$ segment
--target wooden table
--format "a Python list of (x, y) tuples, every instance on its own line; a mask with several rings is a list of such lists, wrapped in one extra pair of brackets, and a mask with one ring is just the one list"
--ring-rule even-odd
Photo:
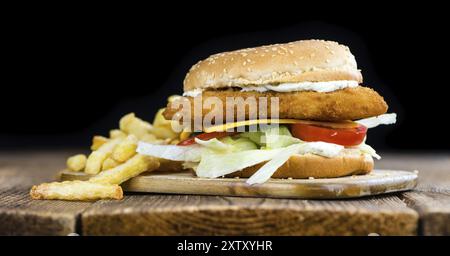
[(343, 200), (308, 200), (245, 198), (213, 196), (143, 194), (127, 194), (124, 200), (118, 201), (105, 200), (94, 202), (32, 201), (28, 194), (31, 185), (55, 179), (57, 171), (64, 167), (66, 157), (78, 151), (73, 149), (62, 151), (10, 152), (0, 152), (0, 235), (67, 235), (71, 233), (86, 235), (366, 235), (373, 233), (384, 235), (450, 235), (450, 153), (404, 154), (383, 153), (383, 159), (376, 163), (377, 168), (412, 170), (419, 170), (419, 185), (414, 191), (359, 199)]

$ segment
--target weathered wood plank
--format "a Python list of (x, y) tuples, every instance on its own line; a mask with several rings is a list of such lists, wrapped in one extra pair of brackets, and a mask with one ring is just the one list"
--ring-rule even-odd
[(386, 169), (414, 170), (419, 170), (418, 184), (417, 189), (422, 190), (435, 190), (440, 188), (443, 189), (450, 190), (450, 153), (426, 153), (420, 154), (416, 153), (412, 154), (401, 153), (403, 154), (384, 153), (381, 160), (375, 162), (375, 168)]
[(407, 203), (407, 205), (418, 212), (420, 217), (419, 234), (428, 235), (450, 235), (450, 154), (446, 153), (429, 153), (425, 154), (384, 154), (382, 160), (377, 163), (377, 167), (384, 167), (389, 166), (392, 168), (404, 167), (419, 170), (419, 178), (417, 187), (414, 191), (403, 193), (399, 196)]
[(12, 152), (0, 154), (0, 235), (66, 235), (77, 231), (78, 220), (82, 211), (92, 203), (80, 202), (50, 201), (33, 201), (29, 196), (29, 189), (34, 184), (54, 180), (56, 177), (56, 170), (65, 166), (65, 158), (72, 152), (51, 152), (45, 151), (43, 152), (28, 152), (24, 153)]
[(82, 214), (82, 227), (84, 234), (89, 235), (367, 235), (371, 233), (377, 233), (383, 235), (416, 235), (418, 216), (416, 212), (409, 208), (399, 199), (395, 196), (378, 197), (358, 200), (322, 201), (295, 200), (289, 199), (268, 199), (204, 196), (144, 195), (131, 195), (120, 201), (100, 201), (94, 204)]
[(36, 200), (31, 200), (28, 187), (16, 188), (0, 189), (0, 235), (66, 235), (77, 231), (78, 220), (82, 211), (88, 207), (91, 203), (87, 202), (74, 202), (58, 201)]
[(420, 216), (420, 227), (419, 234), (426, 235), (450, 235), (450, 190), (445, 191), (443, 190), (439, 190), (435, 191), (417, 191), (407, 192), (401, 195), (407, 204), (418, 212)]
[(77, 150), (65, 150), (63, 151), (40, 151), (8, 152), (0, 152), (0, 188), (20, 186), (29, 186), (56, 179), (57, 177), (58, 171), (65, 167), (65, 162), (67, 157), (79, 151)]
[[(449, 172), (450, 154), (382, 154), (384, 158), (376, 163), (376, 168), (419, 170), (419, 185), (415, 191), (388, 196), (357, 200), (321, 201), (235, 198), (208, 196), (129, 195), (122, 201), (100, 201), (89, 207), (92, 203), (52, 201), (29, 201), (28, 190), (31, 185), (54, 179), (57, 171), (64, 167), (66, 157), (78, 151), (47, 152), (0, 153), (0, 235), (16, 234), (20, 235), (31, 234), (64, 235), (77, 230), (76, 226), (81, 224), (85, 228), (84, 233), (93, 235), (136, 234), (187, 235), (230, 234), (342, 234), (346, 235), (355, 234), (379, 233), (383, 235), (396, 234), (416, 234), (418, 225), (417, 217), (420, 216), (420, 233), (426, 235), (436, 235), (449, 234), (449, 203), (450, 177)], [(404, 199), (403, 203), (397, 196)]]

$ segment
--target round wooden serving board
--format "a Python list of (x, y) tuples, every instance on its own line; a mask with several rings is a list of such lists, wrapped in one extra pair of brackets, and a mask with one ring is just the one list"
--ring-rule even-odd
[[(374, 170), (370, 174), (328, 179), (270, 179), (267, 183), (251, 186), (245, 183), (246, 179), (226, 178), (221, 178), (213, 179), (196, 177), (190, 172), (154, 172), (142, 174), (122, 184), (124, 191), (131, 192), (143, 192), (177, 194), (216, 195), (229, 196), (254, 197), (289, 198), (312, 199), (324, 199), (353, 198), (386, 193), (409, 190), (415, 187), (417, 182), (417, 174), (412, 172), (395, 170)], [(63, 171), (61, 174), (61, 180), (87, 180), (91, 175), (79, 172)]]

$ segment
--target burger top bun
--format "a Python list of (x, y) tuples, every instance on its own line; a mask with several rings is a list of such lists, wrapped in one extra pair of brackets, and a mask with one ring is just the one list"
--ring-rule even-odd
[(357, 68), (357, 64), (354, 56), (350, 51), (348, 47), (332, 41), (316, 40), (304, 40), (288, 43), (263, 46), (216, 54), (209, 57), (199, 62), (192, 67), (186, 76), (184, 82), (184, 92), (196, 89), (212, 89), (232, 87), (240, 87), (266, 85), (276, 85), (282, 83), (307, 82), (319, 82), (347, 80), (362, 82), (361, 72)]

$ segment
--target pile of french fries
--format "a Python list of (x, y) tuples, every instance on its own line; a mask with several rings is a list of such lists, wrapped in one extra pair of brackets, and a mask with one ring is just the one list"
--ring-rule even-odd
[(110, 199), (123, 199), (123, 190), (119, 185), (125, 181), (147, 171), (153, 171), (158, 169), (161, 164), (171, 166), (175, 166), (153, 157), (137, 154), (136, 151), (138, 141), (143, 141), (156, 144), (177, 144), (179, 141), (179, 133), (174, 132), (172, 128), (172, 121), (166, 120), (162, 115), (164, 109), (160, 109), (155, 116), (153, 125), (137, 117), (132, 113), (126, 115), (121, 118), (119, 124), (119, 129), (110, 130), (109, 138), (101, 136), (93, 136), (91, 148), (92, 152), (87, 156), (83, 154), (79, 154), (72, 156), (67, 159), (67, 169), (71, 171), (78, 172), (82, 171), (93, 176), (88, 181), (72, 181), (45, 183), (31, 188), (30, 194), (33, 199), (87, 200)]

